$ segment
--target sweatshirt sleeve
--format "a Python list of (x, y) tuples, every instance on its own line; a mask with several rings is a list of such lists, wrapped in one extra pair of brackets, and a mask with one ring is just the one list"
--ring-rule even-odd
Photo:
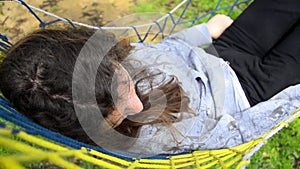
[(196, 25), (192, 27), (184, 29), (181, 31), (171, 35), (169, 38), (175, 39), (179, 39), (184, 41), (190, 45), (193, 46), (199, 47), (212, 43), (212, 39), (209, 32), (207, 25), (204, 23), (202, 24)]

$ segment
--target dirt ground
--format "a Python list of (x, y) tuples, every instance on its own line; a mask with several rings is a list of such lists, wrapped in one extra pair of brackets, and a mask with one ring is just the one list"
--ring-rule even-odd
[[(29, 4), (49, 12), (57, 15), (63, 18), (67, 18), (71, 20), (91, 25), (98, 26), (102, 26), (114, 20), (124, 16), (130, 14), (130, 9), (134, 7), (137, 3), (137, 0), (70, 0), (24, 0)], [(39, 27), (39, 23), (37, 19), (32, 16), (25, 7), (15, 2), (0, 2), (1, 7), (0, 16), (0, 32), (5, 35), (9, 38), (12, 43), (16, 41), (28, 33), (31, 32)], [(42, 13), (37, 12), (38, 16), (43, 19), (41, 20), (48, 21), (55, 19), (47, 16)]]

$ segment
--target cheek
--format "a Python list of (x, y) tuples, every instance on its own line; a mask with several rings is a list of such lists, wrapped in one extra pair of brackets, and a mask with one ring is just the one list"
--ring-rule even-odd
[(141, 101), (138, 97), (135, 92), (131, 94), (130, 95), (128, 99), (128, 108), (132, 111), (128, 114), (131, 115), (141, 112), (143, 109), (143, 105)]
[(138, 97), (139, 96), (135, 95), (135, 100), (134, 98), (135, 104), (134, 102), (135, 108), (135, 109), (137, 112), (141, 112), (143, 109), (143, 105), (141, 101)]

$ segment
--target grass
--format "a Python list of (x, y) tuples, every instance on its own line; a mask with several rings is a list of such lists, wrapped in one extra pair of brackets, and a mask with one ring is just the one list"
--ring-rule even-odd
[(296, 119), (290, 126), (289, 128), (284, 129), (279, 133), (272, 137), (264, 147), (252, 157), (250, 166), (247, 168), (252, 169), (263, 168), (274, 169), (283, 168), (281, 169), (300, 168), (300, 147), (299, 143), (300, 137), (300, 119)]
[[(28, 169), (61, 169), (63, 168), (53, 163), (49, 160), (38, 161), (34, 161), (34, 159), (30, 159), (32, 160), (27, 160), (30, 162), (22, 162), (21, 165)], [(13, 141), (18, 141), (16, 142), (21, 143), (24, 145), (28, 145), (33, 148), (36, 149), (44, 151), (54, 151), (52, 150), (47, 148), (47, 146), (40, 146), (29, 141), (21, 138), (16, 135), (11, 134), (8, 136), (3, 135), (5, 136), (0, 135), (0, 138), (4, 138)], [(71, 156), (63, 158), (66, 161), (71, 162), (82, 168), (87, 169), (104, 169), (103, 167), (97, 166), (94, 164), (81, 159), (74, 156)], [(23, 157), (24, 159), (27, 153), (28, 155), (28, 150), (24, 152), (20, 151), (0, 145), (0, 157), (11, 156), (17, 154), (24, 153)], [(0, 118), (0, 122), (4, 122), (10, 128), (16, 129), (17, 128), (21, 128), (14, 124), (6, 121)], [(51, 143), (55, 143), (54, 141), (47, 139), (46, 139), (41, 136), (34, 136), (36, 137), (50, 142)], [(50, 159), (50, 157), (47, 157), (47, 159)], [(0, 167), (1, 169), (1, 164)]]
[(4, 54), (0, 51), (0, 65), (5, 57)]
[[(182, 0), (146, 0), (148, 1), (138, 3), (136, 8), (133, 9), (133, 12), (141, 13), (146, 12), (157, 12), (166, 13), (173, 9), (176, 5), (180, 3)], [(183, 19), (188, 20), (192, 20), (196, 18), (194, 17), (200, 16), (209, 12), (210, 11), (214, 10), (219, 0), (193, 0), (185, 14), (183, 18)], [(231, 18), (236, 18), (246, 7), (248, 5), (242, 5), (236, 8), (239, 10), (234, 10), (231, 14)], [(230, 6), (236, 1), (234, 0), (223, 0), (219, 7), (220, 8)], [(228, 9), (222, 11), (218, 11), (215, 13), (222, 14), (226, 14), (230, 11), (229, 7)], [(180, 16), (181, 12), (182, 13), (183, 9), (179, 9), (178, 11), (173, 14), (176, 16)], [(204, 22), (208, 20), (210, 16), (206, 17), (205, 17), (197, 23)]]
[(57, 6), (54, 6), (50, 8), (50, 12), (53, 13), (55, 13), (61, 11), (61, 8)]
[(0, 15), (3, 15), (2, 6), (3, 8), (3, 2), (0, 2)]
[[(266, 168), (271, 169), (284, 168), (300, 168), (300, 148), (299, 144), (300, 136), (300, 119), (297, 119), (291, 124), (289, 128), (284, 129), (279, 133), (272, 137), (264, 147), (259, 150), (251, 159), (251, 163), (248, 167), (249, 169)], [(149, 0), (147, 1), (138, 3), (137, 7), (132, 10), (134, 12), (155, 12), (159, 11), (165, 13), (169, 11), (177, 5), (182, 0)], [(215, 5), (214, 4), (219, 0), (194, 0), (183, 19), (191, 20), (195, 17), (214, 9)], [(41, 162), (39, 163), (27, 164), (27, 168), (43, 168), (48, 166), (49, 164), (45, 162)], [(15, 153), (15, 151), (0, 146), (0, 156)], [(233, 18), (237, 17), (246, 6), (242, 6), (236, 9), (232, 14)], [(236, 0), (223, 0), (224, 3), (223, 6), (231, 4)], [(93, 165), (88, 163), (84, 163), (81, 165), (85, 168), (93, 168)], [(0, 53), (0, 59), (1, 61), (4, 55)], [(222, 13), (227, 14), (229, 10), (221, 12)], [(54, 10), (59, 10), (59, 7), (51, 9)], [(1, 11), (2, 3), (0, 3), (0, 15)], [(199, 22), (207, 20), (209, 18), (205, 18)], [(181, 11), (175, 14), (179, 15)], [(17, 140), (17, 138), (13, 138)]]

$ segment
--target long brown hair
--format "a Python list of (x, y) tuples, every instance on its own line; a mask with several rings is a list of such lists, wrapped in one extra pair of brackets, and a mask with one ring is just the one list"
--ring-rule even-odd
[[(138, 96), (143, 104), (144, 108), (141, 112), (126, 119), (115, 129), (124, 135), (131, 137), (138, 137), (140, 129), (144, 125), (162, 123), (167, 126), (172, 127), (172, 123), (176, 122), (181, 121), (183, 117), (183, 113), (188, 113), (195, 114), (195, 112), (188, 107), (190, 100), (186, 95), (178, 80), (176, 76), (167, 74), (157, 69), (153, 69), (151, 65), (141, 67), (137, 70), (130, 63), (131, 60), (128, 60), (129, 64), (126, 61), (125, 66), (131, 74), (131, 76), (134, 82), (136, 92)], [(134, 60), (133, 64), (140, 61)]]
[[(94, 144), (81, 126), (74, 109), (74, 105), (79, 105), (83, 108), (88, 107), (98, 106), (104, 118), (115, 109), (111, 86), (114, 73), (114, 66), (118, 63), (122, 63), (124, 59), (128, 56), (132, 48), (128, 40), (122, 40), (115, 43), (103, 60), (97, 72), (95, 87), (95, 93), (97, 101), (97, 105), (91, 105), (88, 98), (82, 98), (83, 102), (78, 103), (72, 99), (72, 80), (75, 63), (81, 50), (90, 37), (94, 34), (94, 31), (77, 29), (68, 29), (66, 30), (41, 30), (33, 33), (24, 38), (17, 43), (6, 53), (6, 57), (0, 67), (0, 88), (5, 97), (23, 114), (37, 123), (47, 128), (83, 142), (90, 144)], [(159, 116), (153, 120), (142, 122), (133, 121), (129, 119), (124, 120), (122, 124), (116, 128), (117, 131), (131, 137), (138, 137), (139, 131), (142, 126), (146, 124), (164, 123), (168, 125), (181, 120), (182, 112), (192, 112), (188, 107), (189, 100), (186, 96), (177, 79), (173, 76), (168, 76), (158, 70), (152, 71), (148, 68), (143, 68), (133, 76), (136, 91), (144, 106), (143, 112), (139, 114), (140, 118), (145, 118), (155, 115)], [(116, 42), (115, 37), (111, 34), (103, 31), (98, 36), (106, 42)], [(84, 57), (84, 68), (88, 69), (91, 62), (88, 57)], [(162, 79), (159, 84), (155, 81), (158, 77)], [(86, 76), (84, 80), (89, 81), (91, 77)], [(147, 91), (142, 85), (148, 84)], [(98, 46), (90, 46), (92, 50)], [(93, 119), (98, 125), (97, 119)], [(162, 105), (164, 99), (166, 104)]]
[[(84, 110), (90, 107), (95, 107), (99, 108), (104, 118), (115, 109), (111, 89), (112, 77), (115, 73), (113, 68), (116, 62), (121, 62), (129, 53), (132, 48), (128, 43), (117, 42), (113, 34), (103, 31), (98, 31), (97, 38), (101, 38), (103, 42), (115, 44), (106, 55), (97, 70), (96, 80), (95, 87), (95, 94), (98, 105), (91, 104), (89, 96), (82, 98), (80, 102), (73, 100), (72, 93), (73, 84), (72, 79), (76, 61), (81, 50), (90, 37), (94, 35), (95, 31), (86, 29), (47, 29), (36, 31), (25, 37), (15, 44), (5, 53), (6, 57), (0, 67), (0, 88), (2, 93), (17, 110), (33, 121), (49, 129), (83, 142), (96, 145), (83, 128), (74, 109), (75, 106), (81, 106)], [(85, 71), (87, 76), (83, 77), (78, 77), (79, 81), (74, 83), (83, 84), (87, 84), (93, 77), (89, 76), (90, 66), (92, 61), (88, 55), (93, 55), (92, 51), (89, 53), (85, 53), (86, 57), (83, 57), (82, 66), (82, 71)], [(90, 49), (95, 51), (99, 48), (95, 43), (88, 44)], [(82, 115), (90, 118), (87, 112), (83, 112)], [(90, 119), (91, 122), (98, 123), (95, 119)]]

